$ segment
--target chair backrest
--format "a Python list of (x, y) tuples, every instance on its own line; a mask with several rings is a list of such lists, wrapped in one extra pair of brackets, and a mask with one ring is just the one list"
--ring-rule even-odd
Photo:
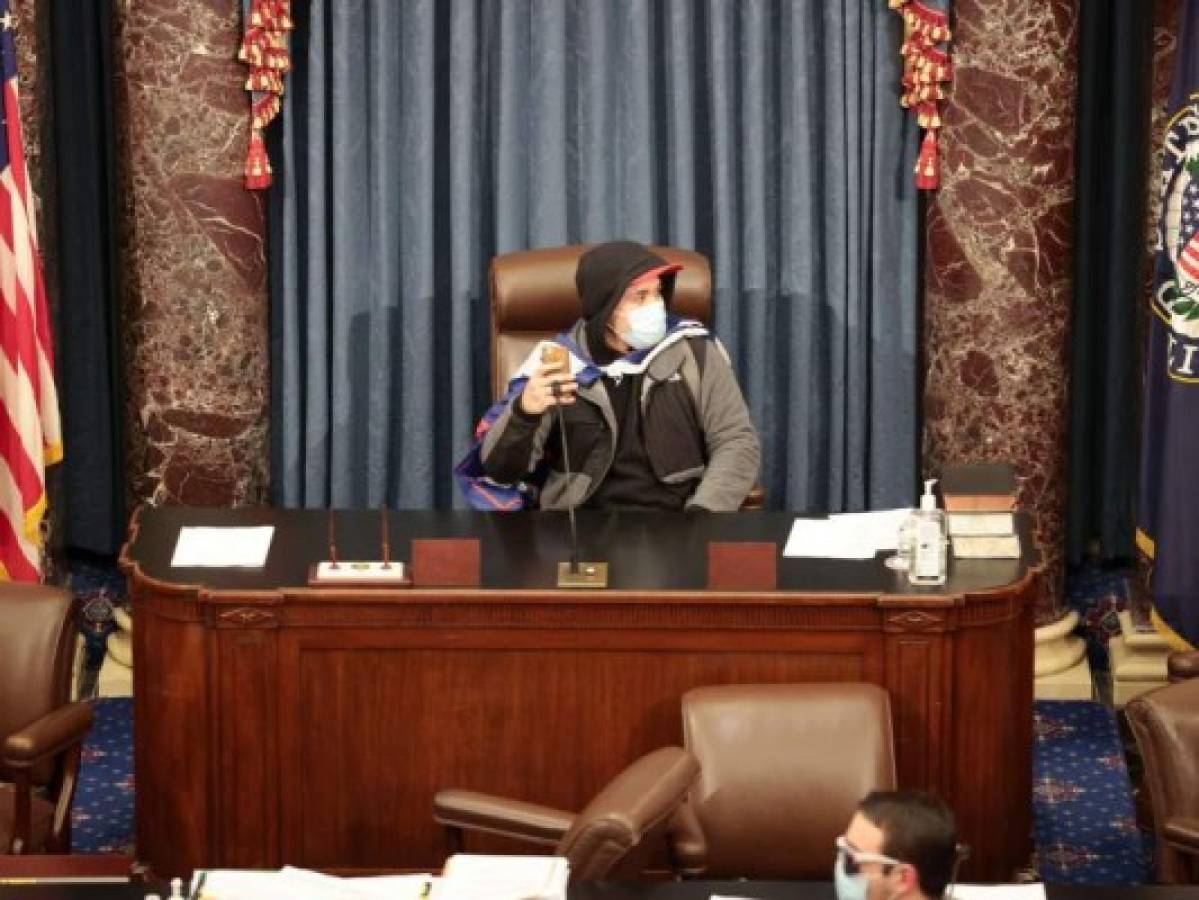
[(620, 875), (637, 876), (646, 860), (657, 849), (656, 840), (663, 836), (670, 817), (691, 790), (699, 774), (699, 766), (692, 754), (679, 747), (664, 747), (643, 756), (616, 776), (579, 814), (556, 848), (556, 853), (568, 859), (572, 881), (596, 880)]
[(1163, 827), (1168, 820), (1175, 818), (1199, 819), (1199, 678), (1174, 683), (1134, 698), (1126, 707), (1126, 713), (1144, 762), (1144, 778), (1152, 808), (1157, 841), (1159, 880), (1168, 883), (1193, 883), (1199, 880), (1199, 860), (1177, 853), (1163, 837)]
[[(513, 252), (495, 257), (490, 268), (492, 390), (494, 398), (501, 396), (513, 374), (538, 342), (566, 330), (579, 319), (581, 308), (574, 280), (579, 258), (592, 244), (566, 246)], [(698, 319), (706, 324), (710, 322), (712, 294), (710, 265), (707, 258), (698, 252), (677, 248), (654, 246), (651, 250), (665, 259), (683, 266), (676, 279), (672, 310), (679, 315)]]
[[(0, 586), (0, 741), (51, 711), (68, 703), (70, 695), (73, 636), (70, 593), (64, 589), (36, 584), (7, 583)], [(48, 763), (32, 771), (34, 784), (47, 785), (54, 775), (53, 765)], [(0, 780), (12, 780), (13, 774), (0, 763)]]
[(858, 801), (872, 789), (894, 789), (896, 778), (889, 697), (884, 690), (871, 684), (810, 684), (727, 685), (692, 689), (682, 699), (684, 742), (700, 762), (701, 777), (690, 801), (707, 847), (705, 878), (740, 877), (826, 880), (830, 876), (836, 837), (844, 832)]

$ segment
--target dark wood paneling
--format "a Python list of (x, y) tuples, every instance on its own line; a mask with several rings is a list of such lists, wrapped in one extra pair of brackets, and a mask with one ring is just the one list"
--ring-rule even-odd
[(681, 741), (679, 699), (686, 690), (705, 683), (867, 680), (866, 652), (875, 639), (864, 635), (820, 651), (815, 635), (771, 635), (756, 649), (712, 651), (711, 641), (660, 640), (639, 650), (622, 646), (622, 634), (592, 631), (573, 634), (530, 632), (502, 637), (477, 633), (386, 636), (371, 631), (306, 634), (286, 640), (280, 666), (284, 782), (303, 786), (284, 795), (284, 858), (312, 866), (437, 867), (446, 855), (440, 833), (429, 826), (432, 795), (438, 787), (454, 785), (514, 796), (569, 809), (581, 805), (628, 761), (656, 747)]
[(209, 812), (212, 778), (207, 768), (211, 721), (207, 678), (209, 670), (205, 655), (209, 635), (200, 620), (195, 598), (186, 603), (171, 596), (162, 596), (134, 580), (133, 593), (138, 626), (134, 629), (134, 687), (135, 801), (138, 858), (154, 861), (155, 872), (176, 872), (192, 868), (198, 860), (213, 858)]

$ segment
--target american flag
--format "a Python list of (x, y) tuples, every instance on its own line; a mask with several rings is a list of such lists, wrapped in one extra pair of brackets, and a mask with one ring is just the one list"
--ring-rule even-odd
[(0, 136), (0, 350), (0, 398), (3, 402), (3, 414), (0, 418), (0, 580), (35, 581), (39, 578), (40, 523), (46, 507), (44, 468), (62, 458), (62, 447), (48, 313), (36, 238), (34, 211), (28, 183), (19, 113), (14, 33), (16, 21), (8, 0), (0, 0), (0, 63), (3, 69), (3, 132)]

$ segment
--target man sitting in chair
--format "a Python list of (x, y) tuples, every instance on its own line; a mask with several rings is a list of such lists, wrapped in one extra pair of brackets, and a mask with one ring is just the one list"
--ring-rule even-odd
[[(565, 349), (561, 360), (537, 347), (511, 381), (506, 397), (485, 416), (477, 458), (493, 489), (526, 484), (537, 470), (544, 479), (538, 500), (542, 509), (562, 509), (568, 505), (604, 509), (732, 511), (738, 509), (756, 481), (760, 460), (759, 442), (725, 351), (701, 323), (669, 315), (678, 265), (669, 264), (639, 243), (620, 241), (597, 245), (580, 258), (575, 279), (584, 317), (552, 342)], [(563, 442), (556, 407), (561, 407), (567, 438)], [(563, 449), (568, 453), (571, 475), (565, 472)]]
[(953, 884), (960, 853), (954, 816), (945, 804), (931, 795), (917, 791), (874, 791), (862, 800), (844, 835), (837, 839), (837, 854), (834, 873), (837, 900), (934, 900), (943, 896), (947, 886)]

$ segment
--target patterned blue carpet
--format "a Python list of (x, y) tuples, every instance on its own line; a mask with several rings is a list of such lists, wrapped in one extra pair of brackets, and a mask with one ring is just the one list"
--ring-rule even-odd
[[(1093, 702), (1039, 701), (1035, 713), (1034, 778), (1034, 824), (1037, 867), (1044, 881), (1086, 884), (1132, 884), (1151, 880), (1149, 851), (1135, 823), (1129, 779), (1114, 715), (1110, 709)], [(81, 778), (74, 811), (74, 843), (77, 853), (132, 852), (133, 834), (132, 705), (128, 698), (95, 700), (95, 726), (85, 745)]]
[(1114, 711), (1098, 703), (1087, 701), (1039, 701), (1035, 704), (1033, 793), (1035, 864), (1043, 881), (1082, 884), (1136, 884), (1152, 881), (1152, 853), (1136, 822), (1129, 775)]
[(72, 847), (76, 853), (133, 853), (134, 786), (132, 747), (132, 698), (102, 698), (93, 701), (94, 722), (92, 730), (84, 744), (80, 777), (72, 813)]

